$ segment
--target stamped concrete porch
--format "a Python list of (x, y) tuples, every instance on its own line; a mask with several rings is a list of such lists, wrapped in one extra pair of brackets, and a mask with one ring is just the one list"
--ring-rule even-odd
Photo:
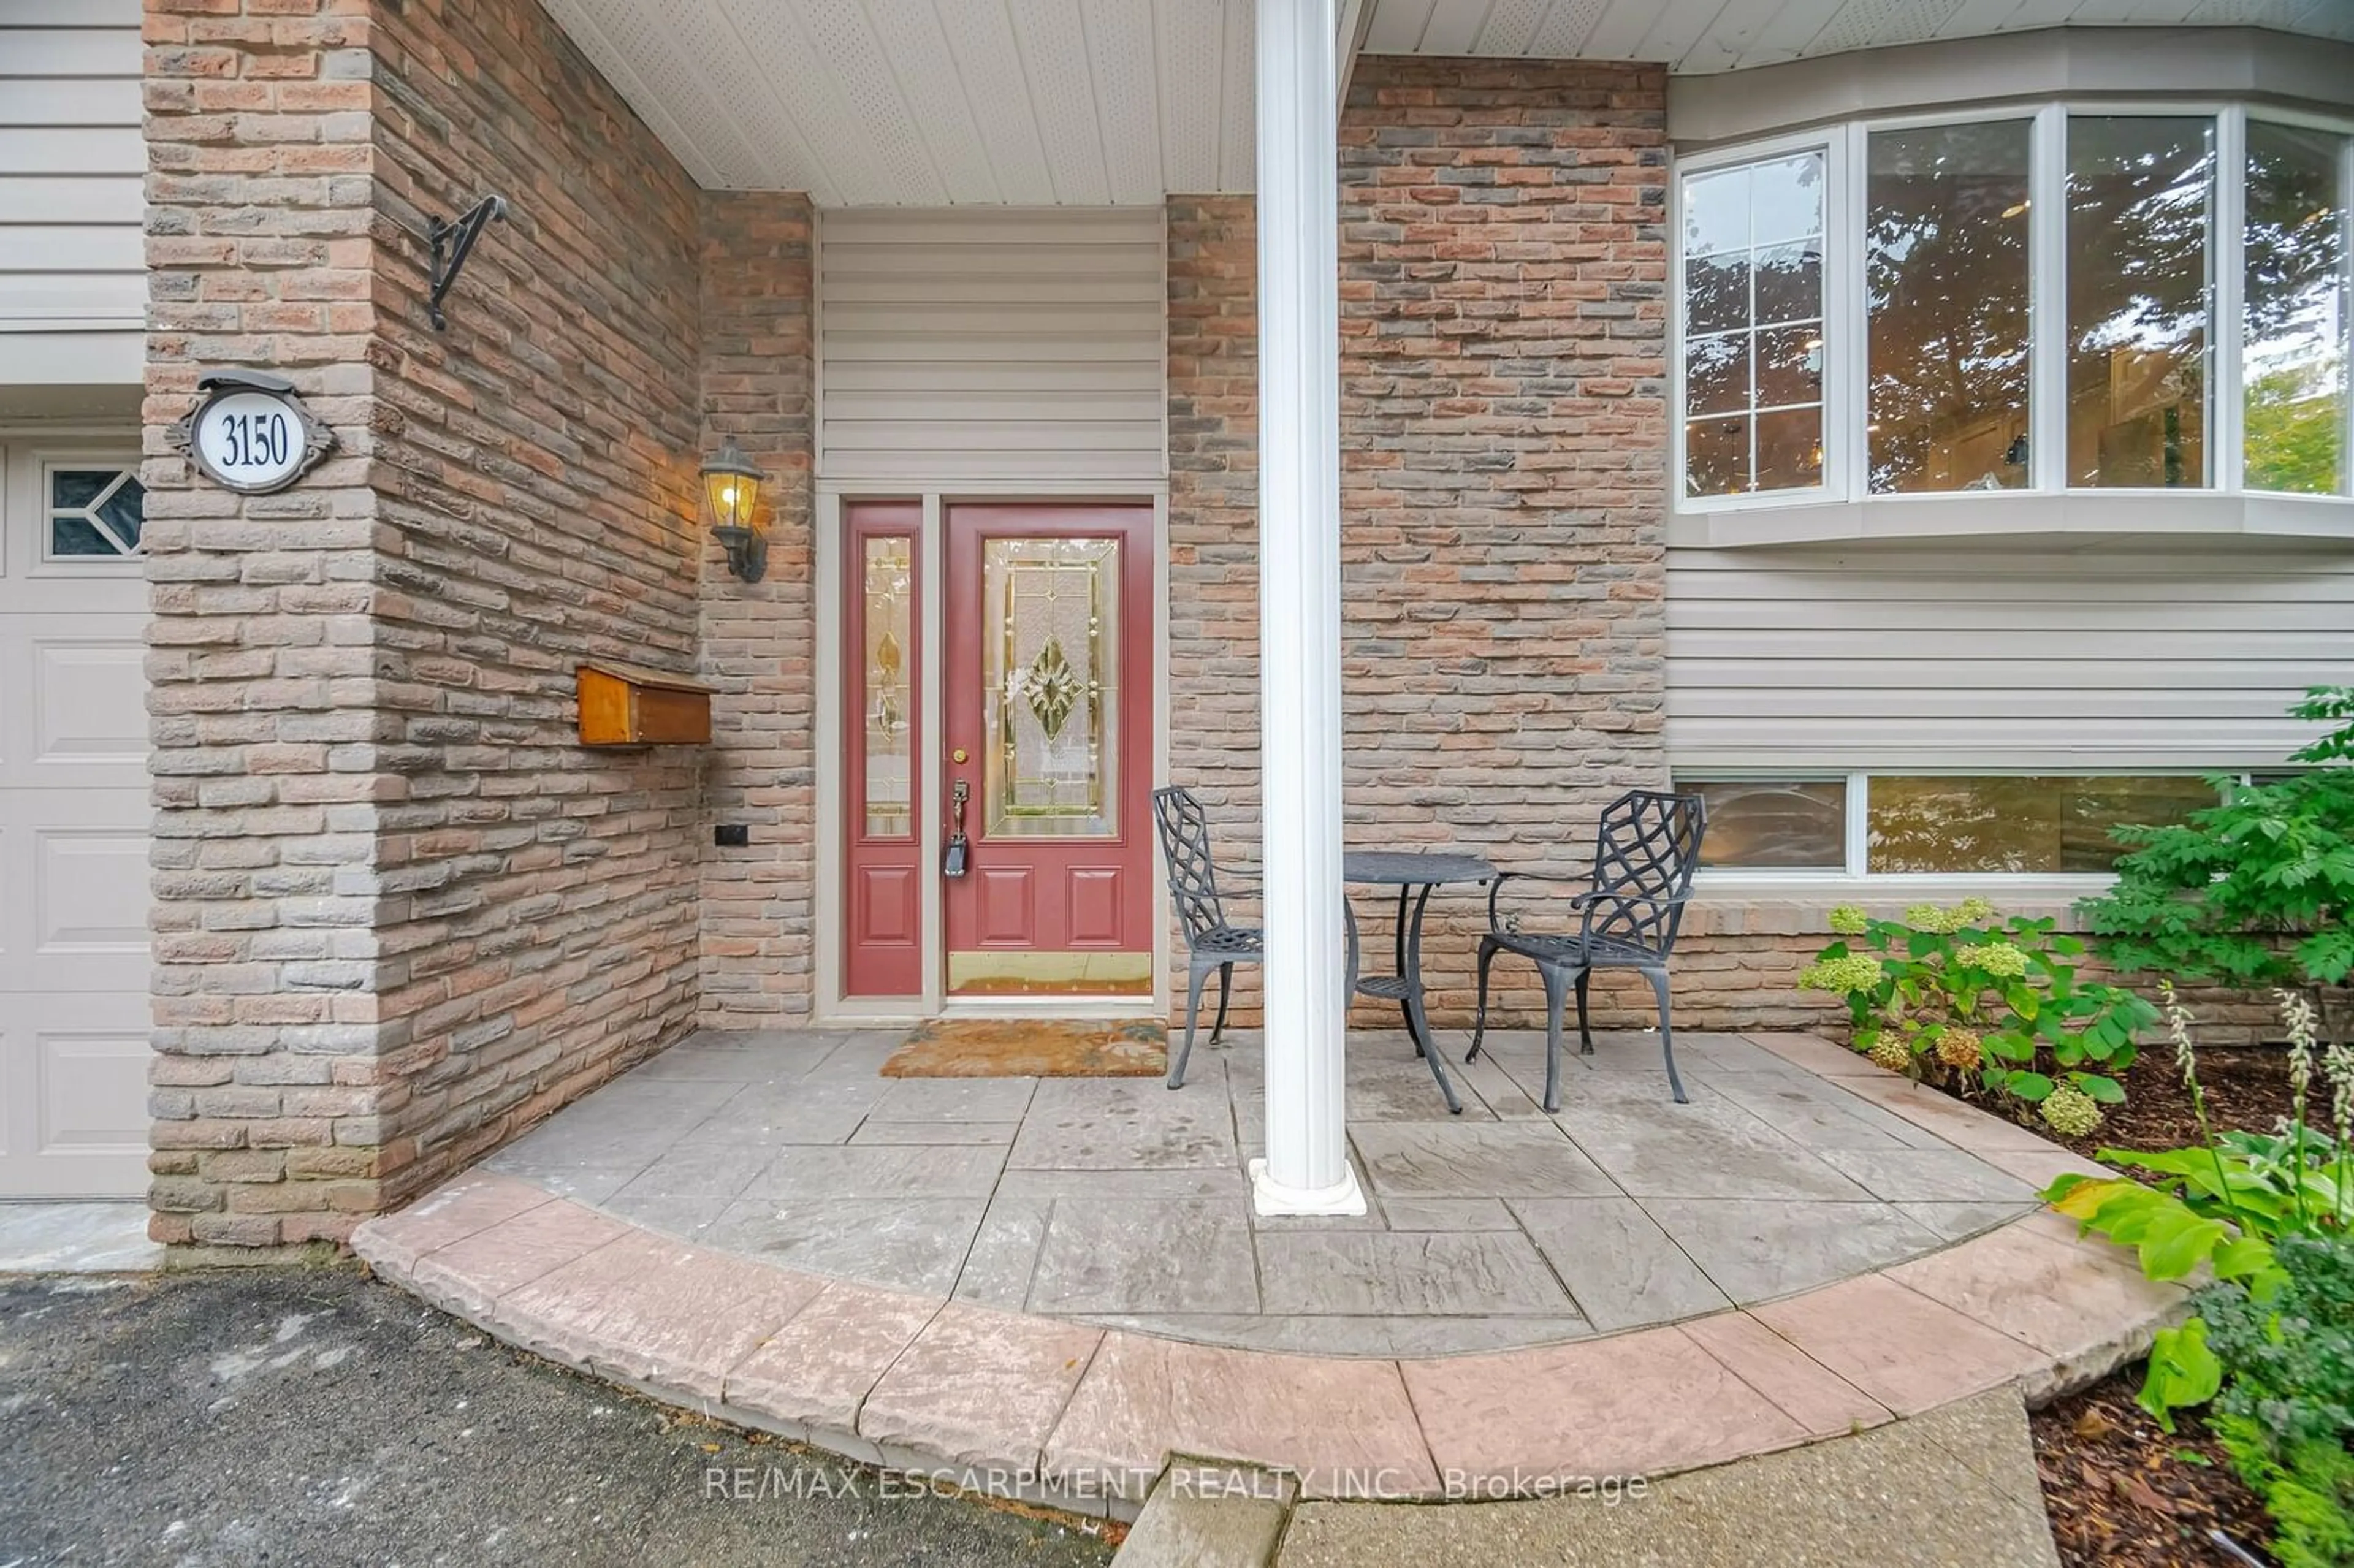
[(1252, 1046), (1199, 1053), (1194, 1080), (883, 1080), (892, 1035), (699, 1036), (605, 1088), (408, 1210), (363, 1225), (354, 1245), (383, 1275), (525, 1347), (720, 1415), (877, 1462), (949, 1468), (962, 1484), (1129, 1513), (1172, 1453), (1286, 1467), (1310, 1496), (1458, 1497), (1523, 1492), (1561, 1476), (1665, 1474), (1847, 1433), (2007, 1383), (2037, 1396), (2099, 1375), (2135, 1350), (2183, 1298), (2031, 1202), (2031, 1190), (2081, 1161), (2048, 1142), (1803, 1035), (1693, 1036), (1681, 1056), (1693, 1103), (1672, 1105), (1649, 1036), (1614, 1035), (1567, 1074), (1563, 1112), (1547, 1118), (1528, 1093), (1543, 1071), (1537, 1039), (1510, 1034), (1467, 1073), (1466, 1116), (1448, 1118), (1402, 1035), (1352, 1035), (1351, 1146), (1373, 1203), (1362, 1219), (1261, 1221), (1251, 1213), (1241, 1169), (1259, 1119)]
[(1670, 1100), (1655, 1036), (1608, 1034), (1567, 1074), (1561, 1114), (1542, 1113), (1543, 1036), (1505, 1033), (1461, 1074), (1465, 1114), (1450, 1117), (1404, 1033), (1358, 1032), (1350, 1043), (1350, 1137), (1370, 1213), (1348, 1221), (1257, 1217), (1244, 1172), (1264, 1122), (1257, 1038), (1198, 1052), (1182, 1090), (1149, 1078), (887, 1079), (876, 1075), (897, 1034), (699, 1035), (560, 1115), (487, 1163), (639, 1226), (770, 1264), (930, 1296), (1206, 1342), (1352, 1356), (1441, 1355), (1551, 1343), (1761, 1303), (1915, 1257), (2032, 1211), (2028, 1182), (1740, 1037), (1688, 1035), (1682, 1053), (1691, 1103)]

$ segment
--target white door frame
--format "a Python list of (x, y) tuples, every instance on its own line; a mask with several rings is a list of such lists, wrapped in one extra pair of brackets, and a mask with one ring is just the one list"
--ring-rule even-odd
[(840, 758), (846, 754), (843, 657), (844, 557), (842, 530), (845, 504), (864, 501), (919, 501), (922, 511), (917, 556), (922, 590), (921, 745), (932, 763), (922, 775), (933, 779), (941, 751), (947, 506), (964, 502), (1012, 501), (1149, 505), (1153, 508), (1153, 729), (1150, 765), (1155, 786), (1169, 776), (1169, 487), (1166, 482), (1044, 481), (920, 482), (821, 479), (815, 482), (813, 577), (816, 650), (816, 862), (813, 1022), (821, 1025), (910, 1023), (944, 1016), (1164, 1018), (1171, 994), (1169, 944), (1161, 924), (1165, 875), (1156, 847), (1150, 855), (1153, 906), (1151, 996), (949, 999), (946, 994), (941, 892), (937, 869), (943, 848), (939, 814), (931, 800), (916, 800), (921, 864), (924, 992), (917, 999), (850, 998), (843, 994), (844, 842), (846, 805)]

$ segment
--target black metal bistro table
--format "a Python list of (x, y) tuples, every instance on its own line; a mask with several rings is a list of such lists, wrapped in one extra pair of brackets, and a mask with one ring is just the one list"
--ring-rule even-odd
[(1467, 854), (1384, 852), (1347, 852), (1343, 858), (1343, 881), (1352, 885), (1394, 885), (1398, 890), (1394, 973), (1360, 977), (1358, 934), (1352, 908), (1347, 913), (1347, 995), (1362, 994), (1399, 1002), (1418, 1054), (1426, 1061), (1451, 1113), (1460, 1114), (1462, 1107), (1432, 1040), (1424, 1008), (1421, 969), (1421, 942), (1424, 911), (1432, 894), (1439, 885), (1489, 884), (1499, 874), (1485, 859)]

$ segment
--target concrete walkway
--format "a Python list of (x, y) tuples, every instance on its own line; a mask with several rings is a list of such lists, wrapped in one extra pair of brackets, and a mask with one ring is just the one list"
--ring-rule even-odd
[[(790, 1268), (676, 1237), (557, 1192), (567, 1176), (483, 1171), (459, 1179), (404, 1213), (363, 1225), (354, 1245), (384, 1276), (523, 1346), (720, 1416), (874, 1461), (940, 1470), (960, 1486), (1131, 1516), (1172, 1452), (1245, 1461), (1289, 1472), (1308, 1499), (1401, 1499), (1531, 1495), (1566, 1478), (1663, 1476), (1845, 1435), (2007, 1385), (2035, 1396), (2094, 1377), (2135, 1351), (2183, 1293), (2143, 1281), (2128, 1255), (2077, 1240), (2064, 1221), (2032, 1212), (1965, 1241), (1676, 1322), (1493, 1352), (1342, 1358), (1190, 1342), (1144, 1326), (1112, 1327)], [(1853, 1098), (1935, 1139), (1934, 1147), (2031, 1185), (2082, 1163), (2040, 1137), (1882, 1073), (1853, 1054), (1804, 1036), (1759, 1035), (1747, 1041), (1823, 1097)], [(1161, 1148), (1158, 1130), (1111, 1124), (1088, 1169), (1115, 1171), (1137, 1150)], [(1577, 1076), (1562, 1123), (1602, 1105), (1599, 1070)], [(1705, 1171), (1712, 1144), (1700, 1137), (1677, 1152)], [(1376, 1194), (1398, 1194), (1358, 1139)], [(609, 1200), (652, 1167), (605, 1179)], [(1840, 1204), (1861, 1215), (1880, 1207), (1869, 1194)], [(638, 1106), (607, 1128), (620, 1136), (644, 1112)], [(872, 1216), (845, 1210), (843, 1229)]]
[(163, 1266), (165, 1248), (147, 1237), (147, 1205), (135, 1200), (0, 1202), (0, 1273), (105, 1273), (146, 1271)]
[[(1635, 1496), (1576, 1496), (1451, 1510), (1334, 1503), (1306, 1503), (1296, 1510), (1271, 1560), (1277, 1568), (1355, 1568), (1363, 1563), (1413, 1563), (1417, 1568), (1490, 1568), (1501, 1563), (1557, 1563), (1563, 1568), (1816, 1568), (1828, 1563), (1872, 1564), (1872, 1568), (2057, 1568), (2060, 1560), (2051, 1533), (2022, 1405), (2015, 1390), (1998, 1390), (1866, 1434), (1661, 1480)], [(1241, 1568), (1253, 1560), (1235, 1555), (1213, 1561), (1195, 1555), (1169, 1559), (1170, 1568)], [(1159, 1568), (1145, 1552), (1121, 1552), (1115, 1568)]]

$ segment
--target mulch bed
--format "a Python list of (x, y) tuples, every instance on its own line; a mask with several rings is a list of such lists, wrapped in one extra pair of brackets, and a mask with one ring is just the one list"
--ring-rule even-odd
[[(2127, 1096), (2124, 1104), (2103, 1107), (2106, 1120), (2091, 1137), (2062, 1141), (2088, 1159), (2100, 1148), (2165, 1150), (2199, 1143), (2201, 1134), (2168, 1045), (2161, 1042), (2145, 1050), (2119, 1079)], [(2210, 1118), (2215, 1128), (2270, 1131), (2292, 1111), (2286, 1051), (2277, 1046), (2200, 1048), (2197, 1070), (2206, 1095)], [(2327, 1086), (2317, 1084), (2308, 1107), (2308, 1116), (2327, 1117)]]
[(2253, 1494), (2240, 1483), (2196, 1411), (2177, 1414), (2178, 1432), (2168, 1436), (2134, 1403), (2141, 1371), (2137, 1364), (2032, 1415), (2031, 1424), (2048, 1511), (2062, 1562), (2069, 1568), (2172, 1568), (2243, 1563), (2211, 1540), (2211, 1531), (2220, 1529), (2258, 1562), (2270, 1563), (2263, 1545), (2272, 1533), (2268, 1517)]
[[(2144, 1369), (2136, 1363), (2031, 1416), (2031, 1425), (2045, 1498), (2062, 1559), (2068, 1568), (2176, 1568), (2244, 1563), (2211, 1540), (2218, 1528), (2258, 1562), (2269, 1563), (2270, 1521), (2259, 1501), (2239, 1480), (2197, 1412), (2178, 1413), (2178, 1433), (2167, 1435), (2135, 1402)], [(2200, 1128), (2168, 1049), (2160, 1042), (2121, 1076), (2127, 1100), (2105, 1108), (2106, 1123), (2088, 1138), (2063, 1141), (2087, 1158), (2101, 1147), (2164, 1150), (2199, 1142)], [(2291, 1109), (2285, 1051), (2273, 1047), (2201, 1048), (2197, 1060), (2212, 1126), (2269, 1132)]]

